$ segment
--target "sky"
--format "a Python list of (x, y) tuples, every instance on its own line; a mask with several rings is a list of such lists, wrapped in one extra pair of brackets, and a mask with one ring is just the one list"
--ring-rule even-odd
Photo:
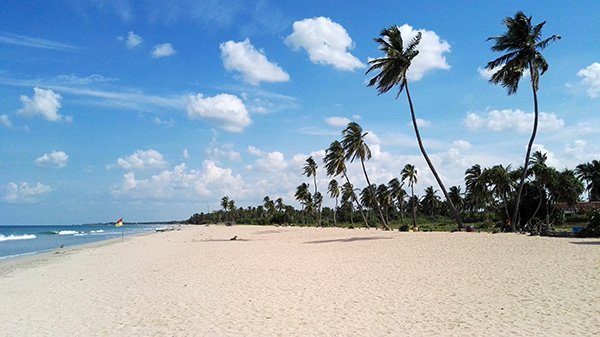
[[(302, 176), (302, 166), (310, 155), (317, 161), (317, 188), (325, 194), (328, 182), (322, 162), (325, 150), (351, 120), (362, 125), (373, 156), (366, 164), (371, 181), (379, 185), (399, 176), (404, 164), (415, 164), (418, 174), (417, 195), (430, 185), (439, 190), (417, 147), (405, 96), (393, 89), (382, 96), (369, 86), (368, 61), (382, 55), (373, 39), (386, 27), (397, 25), (407, 41), (419, 31), (423, 37), (407, 77), (424, 144), (446, 186), (460, 185), (464, 191), (464, 171), (475, 164), (522, 166), (533, 119), (532, 92), (528, 77), (523, 77), (517, 94), (509, 96), (504, 88), (490, 83), (486, 63), (501, 55), (491, 51), (489, 38), (506, 32), (502, 20), (522, 10), (536, 23), (546, 21), (542, 36), (561, 35), (561, 39), (542, 51), (550, 67), (539, 81), (540, 126), (533, 149), (547, 153), (549, 165), (561, 170), (600, 158), (600, 9), (599, 1), (393, 1), (383, 2), (353, 1), (191, 0), (173, 1), (93, 0), (35, 1), (5, 0), (0, 7), (0, 224), (63, 224), (95, 222), (180, 220), (189, 218), (193, 213), (217, 210), (224, 195), (242, 207), (261, 205), (265, 195), (298, 207), (293, 195), (297, 186), (312, 179)], [(357, 188), (366, 186), (359, 162), (348, 163), (350, 178)], [(324, 206), (334, 205), (332, 199), (324, 197)]]

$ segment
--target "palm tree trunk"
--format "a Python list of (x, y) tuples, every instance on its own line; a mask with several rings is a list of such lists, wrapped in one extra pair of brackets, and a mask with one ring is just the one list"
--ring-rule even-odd
[[(317, 225), (318, 226), (322, 225), (321, 224), (321, 214), (320, 210), (321, 206), (319, 205), (315, 210), (315, 214)], [(316, 173), (313, 175), (315, 187), (315, 198), (317, 194), (318, 193), (316, 177)]]
[(411, 192), (412, 208), (412, 212), (413, 228), (416, 228), (416, 208), (414, 194), (414, 187), (415, 186), (411, 185)]
[(401, 198), (400, 203), (400, 210), (401, 222), (401, 226), (404, 225), (404, 214), (403, 201)]
[(363, 171), (364, 174), (371, 193), (372, 200), (379, 214), (380, 219), (383, 225), (386, 230), (390, 230), (390, 229), (385, 219), (381, 210), (381, 208), (377, 199), (375, 196), (375, 190), (371, 184), (367, 174), (364, 162), (361, 157), (361, 163)]
[(519, 211), (519, 206), (522, 192), (525, 181), (527, 174), (527, 170), (529, 162), (531, 150), (536, 136), (538, 124), (538, 102), (534, 76), (532, 63), (530, 60), (529, 65), (530, 73), (534, 102), (534, 123), (532, 133), (528, 145), (526, 153), (524, 167), (515, 201), (515, 208), (513, 214), (512, 231), (514, 232), (516, 228), (516, 222)]
[(334, 227), (337, 227), (336, 215), (338, 204), (338, 199), (336, 196), (335, 200), (334, 217)]
[(405, 78), (404, 83), (405, 89), (410, 108), (412, 121), (420, 150), (437, 182), (445, 197), (450, 207), (451, 212), (457, 224), (459, 230), (461, 230), (464, 226), (462, 219), (460, 215), (456, 209), (445, 188), (439, 176), (427, 154), (423, 145), (420, 135), (414, 111), (412, 100), (409, 92), (408, 83)]
[[(370, 226), (368, 223), (368, 221), (365, 215), (361, 205), (357, 199), (355, 194), (353, 190), (352, 192), (352, 197), (358, 208), (365, 223), (366, 228), (370, 228)], [(350, 182), (345, 169), (344, 169), (343, 173), (346, 180), (351, 187), (352, 185)]]

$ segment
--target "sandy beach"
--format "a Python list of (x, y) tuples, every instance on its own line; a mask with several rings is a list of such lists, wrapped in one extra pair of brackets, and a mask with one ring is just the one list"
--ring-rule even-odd
[(0, 336), (591, 336), (600, 333), (600, 240), (531, 237), (515, 234), (459, 233), (405, 233), (358, 229), (233, 226), (193, 226), (182, 230), (135, 237), (113, 242), (0, 263)]

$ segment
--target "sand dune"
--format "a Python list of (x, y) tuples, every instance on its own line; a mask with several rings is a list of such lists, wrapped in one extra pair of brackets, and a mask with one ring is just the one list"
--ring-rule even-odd
[(178, 231), (142, 236), (98, 246), (0, 264), (0, 336), (485, 336), (591, 336), (600, 333), (600, 240), (544, 238), (510, 234), (442, 233), (404, 233), (357, 229), (233, 226), (197, 226)]

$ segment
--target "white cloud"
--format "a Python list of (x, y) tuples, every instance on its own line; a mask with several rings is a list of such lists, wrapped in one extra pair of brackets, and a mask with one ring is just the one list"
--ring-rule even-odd
[(409, 44), (413, 37), (420, 31), (422, 35), (421, 41), (417, 47), (419, 54), (414, 58), (407, 74), (408, 79), (416, 81), (421, 79), (427, 72), (437, 69), (450, 69), (450, 67), (446, 61), (444, 54), (450, 52), (450, 47), (449, 43), (442, 39), (433, 31), (422, 29), (415, 29), (407, 24), (405, 24), (399, 27), (403, 40), (405, 46)]
[(13, 127), (8, 115), (6, 114), (2, 114), (4, 115), (0, 115), (0, 125), (1, 125), (7, 128), (11, 128)]
[(171, 118), (167, 120), (160, 119), (159, 117), (155, 117), (152, 119), (152, 123), (159, 126), (164, 126), (169, 128), (174, 126), (176, 124), (175, 120)]
[(336, 127), (345, 127), (352, 121), (349, 119), (344, 117), (340, 117), (334, 116), (333, 117), (329, 117), (325, 119), (325, 121), (328, 125)]
[(49, 89), (47, 90), (34, 87), (34, 96), (31, 98), (25, 95), (21, 95), (20, 99), (23, 105), (23, 107), (17, 112), (22, 115), (32, 117), (37, 115), (41, 115), (46, 119), (53, 122), (65, 121), (69, 122), (73, 117), (60, 115), (58, 112), (61, 107), (61, 102), (62, 96)]
[[(463, 123), (468, 129), (472, 131), (480, 129), (484, 129), (497, 132), (509, 130), (514, 130), (520, 132), (527, 132), (531, 131), (533, 123), (533, 113), (528, 113), (518, 110), (505, 109), (507, 110), (495, 110), (489, 111), (485, 114), (469, 113), (463, 121)], [(556, 116), (554, 113), (549, 113), (541, 112), (539, 115), (539, 124), (538, 131), (543, 132), (561, 130), (564, 126), (564, 121)]]
[(32, 203), (36, 201), (35, 197), (45, 194), (49, 193), (53, 190), (49, 186), (39, 183), (33, 185), (29, 185), (29, 183), (25, 182), (18, 184), (13, 182), (9, 182), (6, 187), (6, 193), (3, 198), (3, 201), (9, 203)]
[(38, 38), (31, 37), (8, 33), (0, 32), (0, 43), (16, 45), (34, 48), (48, 49), (55, 50), (68, 51), (72, 51), (80, 48), (74, 46), (59, 42)]
[(249, 40), (250, 39), (246, 39), (242, 42), (228, 41), (220, 44), (221, 56), (225, 69), (229, 71), (236, 71), (241, 73), (243, 80), (253, 85), (257, 85), (261, 82), (285, 82), (289, 81), (289, 75), (277, 65), (269, 61), (262, 50), (256, 50)]
[(164, 159), (162, 153), (152, 149), (147, 150), (138, 150), (129, 156), (125, 158), (118, 158), (116, 165), (126, 170), (156, 169), (166, 167), (167, 163)]
[(124, 41), (127, 48), (132, 49), (138, 46), (143, 42), (143, 38), (140, 36), (136, 34), (131, 31), (129, 31), (127, 35), (127, 37), (119, 37), (119, 40)]
[[(431, 125), (431, 123), (430, 121), (419, 118), (416, 118), (418, 128), (419, 127), (427, 127)], [(411, 127), (413, 127), (413, 125), (412, 121), (407, 124)]]
[(205, 151), (208, 158), (217, 162), (222, 158), (226, 159), (230, 161), (235, 161), (237, 162), (242, 160), (240, 153), (233, 149), (233, 144), (220, 144), (217, 140), (214, 136)]
[(183, 163), (176, 166), (171, 170), (165, 170), (158, 174), (153, 175), (146, 179), (136, 177), (135, 173), (131, 172), (124, 174), (122, 179), (121, 184), (113, 187), (113, 196), (119, 198), (142, 199), (160, 199), (165, 200), (187, 198), (196, 199), (200, 197), (213, 197), (221, 196), (226, 194), (233, 198), (239, 197), (245, 195), (246, 191), (245, 184), (240, 175), (233, 175), (232, 169), (220, 167), (211, 161), (205, 159), (201, 170), (190, 169)]
[(453, 142), (453, 147), (454, 147), (460, 150), (468, 150), (473, 146), (468, 141), (462, 140), (457, 140)]
[(271, 172), (284, 170), (289, 166), (285, 158), (284, 154), (278, 151), (268, 152), (264, 152), (253, 146), (249, 146), (247, 150), (249, 154), (259, 157), (254, 163), (254, 165), (247, 166), (250, 169), (256, 169), (260, 171), (264, 171)]
[(344, 27), (328, 18), (322, 17), (316, 17), (294, 22), (293, 27), (293, 32), (285, 39), (285, 43), (290, 46), (295, 50), (302, 48), (306, 50), (312, 63), (331, 65), (340, 70), (353, 70), (365, 67), (363, 63), (347, 51), (354, 48), (354, 44)]
[(252, 123), (247, 110), (241, 99), (234, 95), (226, 94), (219, 94), (213, 97), (203, 98), (203, 94), (189, 95), (187, 106), (187, 112), (190, 119), (205, 119), (216, 123), (225, 130), (232, 132), (240, 132)]
[(40, 167), (60, 168), (64, 168), (67, 164), (69, 157), (65, 152), (61, 151), (52, 151), (54, 152), (44, 154), (35, 160), (35, 164)]
[(188, 149), (184, 149), (182, 152), (182, 155), (183, 159), (187, 159), (186, 160), (191, 158), (191, 157), (189, 153)]
[(171, 56), (175, 54), (176, 52), (171, 43), (162, 43), (164, 44), (159, 44), (154, 46), (154, 48), (151, 53), (152, 57), (157, 58), (161, 58)]
[(593, 98), (600, 96), (600, 63), (594, 62), (589, 66), (578, 71), (577, 76), (582, 77), (582, 84), (587, 87), (587, 92), (590, 97)]

